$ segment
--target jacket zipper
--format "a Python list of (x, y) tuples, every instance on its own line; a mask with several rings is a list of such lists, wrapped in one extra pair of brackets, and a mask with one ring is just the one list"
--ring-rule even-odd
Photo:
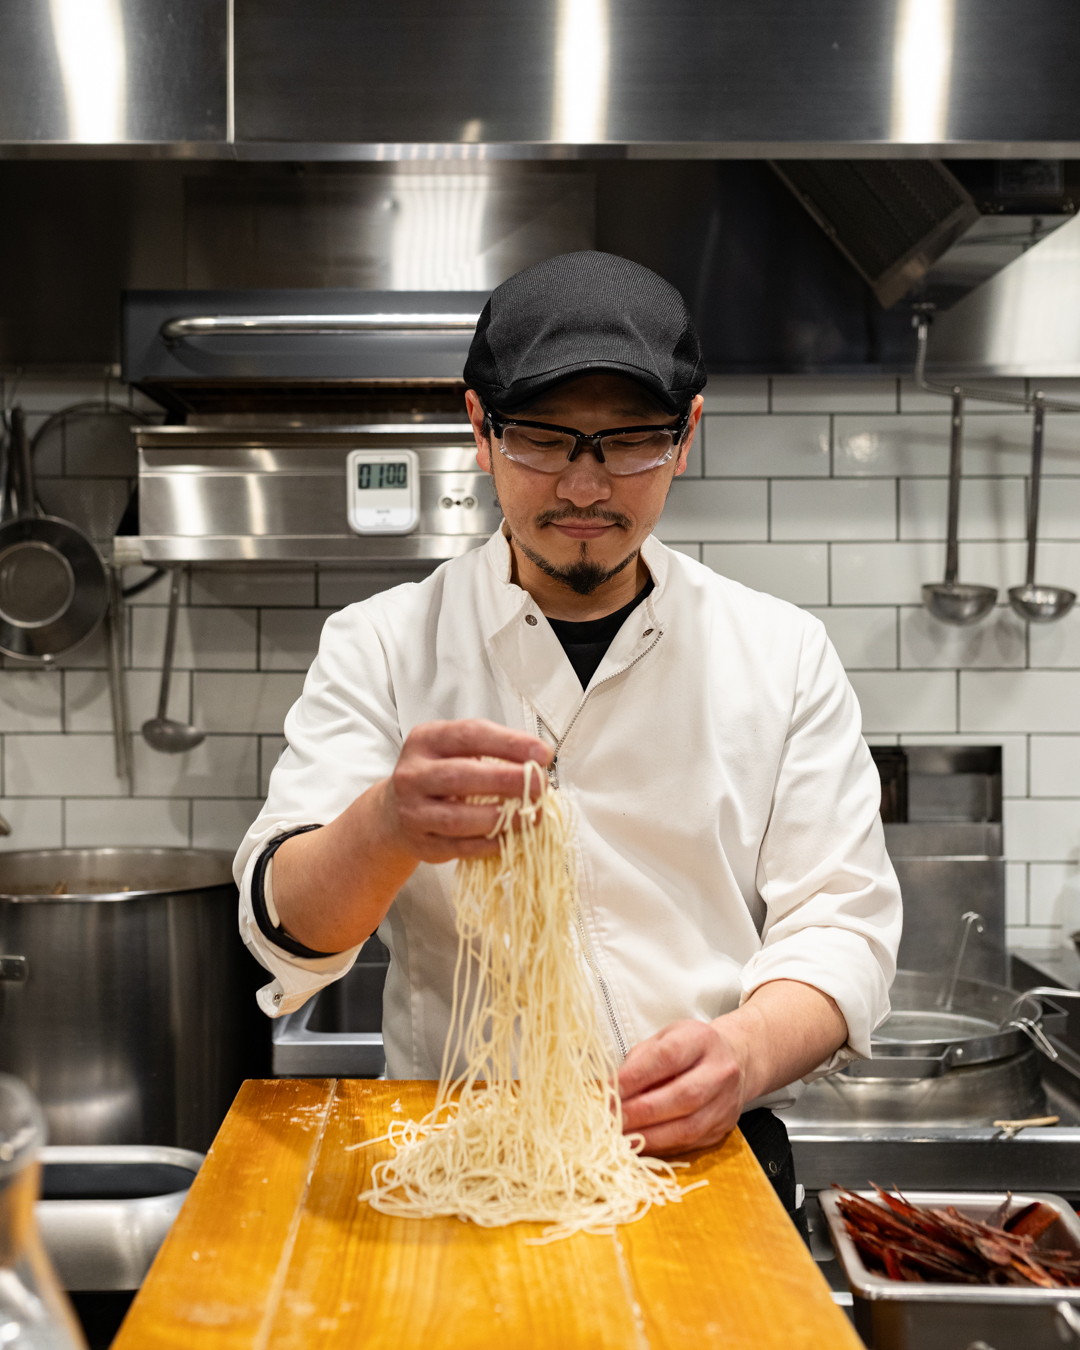
[[(553, 745), (553, 760), (548, 770), (549, 780), (554, 788), (558, 788), (558, 753), (573, 729), (583, 709), (595, 691), (604, 684), (631, 669), (656, 647), (663, 633), (658, 631), (654, 641), (625, 666), (614, 672), (590, 690), (586, 692), (564, 733)], [(536, 719), (537, 735), (541, 740), (544, 725), (538, 713)]]
[[(598, 966), (579, 903), (576, 907), (577, 921), (585, 959), (596, 980), (599, 987), (617, 1048), (623, 1061), (628, 1056), (628, 1047), (618, 1019), (608, 984)], [(614, 672), (586, 693), (561, 738), (555, 743), (552, 763), (548, 770), (550, 783), (555, 788), (559, 788), (558, 769), (558, 753), (572, 730), (582, 710), (596, 688), (630, 669), (646, 656), (658, 643), (662, 635), (659, 631), (652, 644), (620, 670)], [(535, 718), (538, 738), (543, 739), (544, 724), (538, 713)]]
[(581, 908), (579, 903), (576, 908), (578, 926), (586, 960), (599, 986), (612, 1030), (621, 1059), (626, 1060), (628, 1048), (617, 1017), (607, 981), (597, 966)]

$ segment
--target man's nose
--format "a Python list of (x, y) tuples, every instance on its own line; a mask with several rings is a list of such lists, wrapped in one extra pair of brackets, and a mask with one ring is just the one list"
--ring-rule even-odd
[(608, 499), (611, 495), (611, 477), (592, 454), (585, 453), (569, 463), (559, 477), (556, 492), (560, 499), (568, 500), (577, 506), (585, 506)]

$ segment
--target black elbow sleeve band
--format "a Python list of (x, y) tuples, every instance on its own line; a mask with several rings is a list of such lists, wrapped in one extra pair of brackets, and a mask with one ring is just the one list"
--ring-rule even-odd
[(287, 840), (297, 835), (321, 828), (317, 823), (294, 829), (279, 835), (261, 852), (253, 871), (251, 885), (251, 900), (254, 917), (262, 935), (277, 947), (293, 956), (308, 959), (319, 959), (339, 954), (314, 950), (295, 940), (282, 928), (273, 926), (267, 911), (264, 886), (267, 866), (279, 847)]

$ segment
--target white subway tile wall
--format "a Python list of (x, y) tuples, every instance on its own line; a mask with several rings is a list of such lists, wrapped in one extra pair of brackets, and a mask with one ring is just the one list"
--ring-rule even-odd
[[(758, 377), (710, 380), (701, 430), (686, 474), (676, 481), (657, 533), (679, 551), (745, 584), (807, 607), (824, 623), (862, 704), (866, 737), (873, 744), (994, 744), (1003, 746), (1007, 925), (1012, 940), (1057, 940), (1063, 886), (1080, 869), (1080, 611), (1057, 625), (1025, 627), (1007, 607), (1004, 589), (1023, 580), (1030, 417), (974, 403), (967, 410), (961, 524), (960, 577), (999, 586), (1001, 603), (982, 624), (962, 631), (937, 624), (920, 605), (920, 586), (943, 575), (949, 400), (918, 390), (909, 380)], [(257, 810), (281, 747), (283, 717), (300, 690), (326, 617), (342, 606), (427, 574), (427, 567), (356, 571), (304, 567), (279, 570), (192, 569), (185, 582), (170, 713), (206, 729), (207, 741), (184, 756), (158, 755), (134, 735), (135, 790), (116, 778), (104, 644), (98, 635), (45, 672), (8, 665), (0, 673), (0, 812), (14, 827), (0, 848), (139, 842), (233, 848)], [(115, 518), (135, 475), (130, 433), (120, 418), (115, 436), (98, 423), (69, 422), (37, 450), (43, 500), (73, 509), (90, 529)], [(1080, 589), (1080, 416), (1048, 416), (1039, 579)], [(127, 661), (133, 727), (155, 712), (168, 588), (160, 582), (133, 599), (128, 609)], [(93, 398), (142, 407), (139, 397), (116, 382), (23, 379), (2, 391), (25, 407), (32, 433), (60, 408)], [(129, 568), (128, 585), (147, 573)]]

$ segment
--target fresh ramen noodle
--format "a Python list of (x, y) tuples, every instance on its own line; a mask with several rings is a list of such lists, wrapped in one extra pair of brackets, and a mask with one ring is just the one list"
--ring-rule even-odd
[[(370, 1188), (360, 1198), (386, 1214), (411, 1217), (456, 1216), (489, 1228), (521, 1221), (544, 1222), (547, 1241), (579, 1231), (602, 1233), (642, 1217), (652, 1205), (678, 1201), (692, 1186), (680, 1187), (672, 1165), (641, 1156), (642, 1136), (623, 1134), (620, 1101), (614, 1086), (615, 1060), (599, 1027), (581, 944), (570, 803), (548, 785), (546, 773), (531, 761), (525, 765), (524, 798), (502, 802), (497, 828), (500, 856), (458, 861), (453, 890), (458, 944), (451, 1019), (434, 1109), (420, 1121), (393, 1121), (388, 1136), (396, 1155), (375, 1165)], [(452, 1067), (463, 1060), (465, 1068), (455, 1077)]]

